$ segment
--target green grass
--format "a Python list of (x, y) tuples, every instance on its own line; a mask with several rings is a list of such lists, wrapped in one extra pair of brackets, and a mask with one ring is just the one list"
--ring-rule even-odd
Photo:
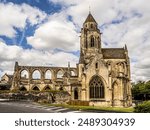
[(131, 107), (127, 108), (115, 107), (103, 107), (89, 106), (75, 106), (71, 105), (57, 104), (52, 104), (44, 103), (40, 103), (41, 105), (54, 106), (60, 106), (58, 107), (62, 106), (60, 107), (70, 108), (75, 110), (79, 110), (88, 111), (86, 112), (91, 111), (101, 111), (114, 112), (118, 112), (123, 113), (121, 112), (125, 113), (124, 112), (128, 113), (132, 113), (134, 110), (135, 109)]

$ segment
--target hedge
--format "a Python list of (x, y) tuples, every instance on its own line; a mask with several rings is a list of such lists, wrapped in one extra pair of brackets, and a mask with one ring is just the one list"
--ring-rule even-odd
[(134, 112), (139, 113), (150, 113), (150, 101), (147, 101), (143, 102), (143, 103), (138, 105), (134, 108)]

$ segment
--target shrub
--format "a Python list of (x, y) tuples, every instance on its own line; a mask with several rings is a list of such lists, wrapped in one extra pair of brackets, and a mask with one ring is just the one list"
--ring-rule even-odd
[(141, 113), (150, 113), (150, 101), (146, 101), (141, 104), (137, 105), (134, 109), (135, 109), (134, 112)]

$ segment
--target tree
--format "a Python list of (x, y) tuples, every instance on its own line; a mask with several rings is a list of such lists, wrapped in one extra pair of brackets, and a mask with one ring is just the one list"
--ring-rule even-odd
[(132, 84), (133, 88), (132, 86), (132, 94), (135, 100), (150, 100), (150, 81), (146, 82), (139, 81), (137, 84)]

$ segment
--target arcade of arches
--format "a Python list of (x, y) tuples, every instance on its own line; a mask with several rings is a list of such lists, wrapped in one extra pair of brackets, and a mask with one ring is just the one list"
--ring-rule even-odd
[(20, 66), (17, 61), (15, 64), (12, 85), (11, 89), (18, 89), (21, 91), (29, 91), (33, 90), (37, 91), (50, 90), (62, 90), (66, 91), (71, 95), (70, 100), (76, 100), (85, 101), (89, 102), (89, 105), (100, 106), (112, 106), (127, 107), (132, 105), (131, 85), (130, 80), (130, 62), (128, 54), (128, 50), (126, 45), (121, 48), (102, 48), (101, 41), (101, 32), (98, 27), (98, 24), (90, 12), (88, 16), (83, 24), (83, 28), (81, 28), (80, 45), (80, 54), (79, 63), (74, 67), (70, 67), (70, 64), (68, 64), (68, 67), (60, 67), (28, 66)]

